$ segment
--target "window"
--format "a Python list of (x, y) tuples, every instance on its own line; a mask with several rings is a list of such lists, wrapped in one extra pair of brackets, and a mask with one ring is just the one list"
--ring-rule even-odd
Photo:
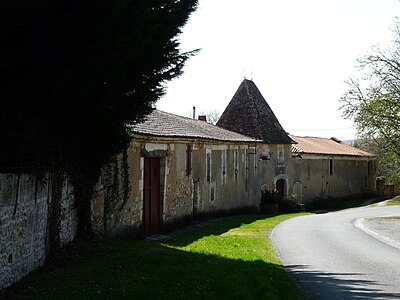
[(222, 150), (221, 153), (221, 170), (222, 184), (225, 184), (226, 182), (226, 168), (227, 154), (227, 150)]
[(278, 165), (283, 165), (284, 163), (284, 145), (278, 145), (277, 148), (277, 155)]
[(257, 147), (251, 147), (250, 150), (251, 148), (250, 154), (252, 154), (253, 158), (253, 163), (254, 175), (258, 174), (257, 173), (257, 166), (258, 160), (257, 149), (258, 151)]
[(245, 149), (244, 152), (244, 167), (245, 177), (247, 180), (248, 166), (248, 149)]
[(210, 193), (210, 202), (213, 203), (215, 202), (215, 187), (213, 186), (211, 186)]
[(329, 174), (332, 175), (333, 175), (333, 159), (329, 159)]
[(191, 175), (192, 167), (192, 145), (190, 144), (187, 145), (186, 154), (186, 176), (190, 176)]
[(372, 161), (368, 161), (367, 168), (367, 174), (369, 177), (372, 173), (373, 165), (372, 166)]
[(206, 149), (206, 182), (209, 183), (211, 182), (211, 149)]
[(244, 173), (245, 187), (245, 191), (249, 190), (248, 189), (248, 160), (249, 156), (248, 153), (248, 149), (245, 149), (244, 152)]
[(234, 176), (236, 182), (238, 180), (239, 164), (239, 153), (238, 149), (234, 149), (233, 155), (234, 171)]

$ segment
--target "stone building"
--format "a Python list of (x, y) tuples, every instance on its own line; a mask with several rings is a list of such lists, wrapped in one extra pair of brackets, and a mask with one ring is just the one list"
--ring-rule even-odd
[(245, 79), (241, 84), (219, 120), (217, 126), (262, 140), (260, 158), (269, 161), (265, 173), (260, 174), (266, 183), (264, 188), (277, 190), (280, 196), (284, 197), (293, 195), (302, 203), (321, 198), (351, 196), (375, 192), (375, 170), (374, 155), (345, 144), (334, 138), (330, 139), (311, 137), (303, 137), (291, 136), (286, 133), (253, 81)]
[[(261, 144), (260, 140), (240, 134), (209, 124), (204, 121), (187, 118), (160, 111), (155, 109), (143, 123), (135, 125), (132, 129), (133, 141), (128, 151), (129, 177), (131, 191), (124, 208), (118, 215), (113, 215), (110, 228), (115, 234), (129, 232), (143, 237), (160, 233), (181, 223), (187, 223), (197, 218), (239, 212), (255, 211), (259, 208), (260, 187), (264, 182), (260, 174), (265, 172), (264, 164), (259, 162), (258, 149)], [(96, 220), (103, 220), (106, 197), (104, 192), (95, 199)], [(99, 225), (98, 230), (103, 230)]]
[[(351, 196), (369, 193), (375, 191), (375, 168), (373, 155), (342, 143), (335, 139), (329, 139), (291, 136), (286, 133), (271, 109), (253, 82), (244, 79), (215, 127), (205, 121), (187, 118), (156, 110), (151, 113), (144, 122), (132, 127), (133, 140), (127, 152), (127, 160), (130, 190), (129, 197), (121, 203), (110, 202), (107, 184), (99, 187), (100, 192), (94, 201), (94, 215), (95, 227), (99, 233), (130, 235), (145, 237), (163, 232), (182, 224), (188, 223), (195, 219), (217, 215), (259, 210), (261, 190), (267, 189), (271, 190), (276, 189), (281, 197), (293, 196), (302, 203), (321, 198)], [(119, 207), (118, 211), (107, 211), (107, 207)]]
[(288, 168), (290, 168), (291, 158), (291, 145), (294, 143), (282, 127), (272, 110), (252, 80), (244, 79), (239, 87), (217, 123), (217, 126), (252, 137), (256, 138), (262, 141), (259, 155), (261, 160), (265, 161), (266, 166), (264, 174), (260, 174), (266, 183), (262, 188), (271, 190), (276, 189), (281, 197), (287, 196), (289, 192), (289, 188)]
[(328, 139), (326, 138), (289, 136), (297, 143), (292, 145), (292, 162), (288, 175), (291, 180), (291, 189), (290, 193), (294, 195), (298, 201), (303, 202), (320, 198), (336, 198), (348, 196), (369, 194), (375, 191), (376, 181), (376, 176), (375, 155), (361, 150), (346, 144), (335, 138)]

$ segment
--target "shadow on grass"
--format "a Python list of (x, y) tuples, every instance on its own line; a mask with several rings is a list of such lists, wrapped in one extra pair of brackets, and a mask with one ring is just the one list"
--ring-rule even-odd
[[(195, 241), (207, 236), (216, 235), (220, 235), (234, 228), (240, 227), (240, 226), (253, 223), (253, 222), (267, 218), (272, 217), (271, 215), (251, 214), (246, 215), (241, 215), (238, 219), (238, 215), (219, 219), (211, 220), (213, 226), (208, 226), (209, 221), (202, 224), (190, 226), (184, 230), (180, 231), (179, 230), (176, 234), (172, 234), (170, 238), (166, 239), (164, 243), (172, 246), (183, 247), (189, 245)], [(186, 235), (187, 232), (190, 232), (190, 235)]]
[(400, 293), (396, 292), (385, 292), (381, 284), (371, 280), (357, 279), (363, 274), (351, 273), (331, 273), (309, 270), (307, 266), (297, 265), (291, 265), (286, 267), (287, 272), (292, 275), (301, 287), (303, 288), (309, 299), (392, 299), (400, 299)]
[(91, 248), (84, 257), (77, 257), (64, 262), (56, 268), (45, 267), (29, 276), (18, 284), (4, 292), (1, 296), (5, 299), (302, 299), (292, 281), (288, 279), (283, 267), (278, 265), (266, 263), (262, 261), (246, 261), (227, 259), (216, 256), (187, 252), (169, 248), (155, 242), (133, 241), (105, 241), (93, 243), (87, 243), (86, 247)]

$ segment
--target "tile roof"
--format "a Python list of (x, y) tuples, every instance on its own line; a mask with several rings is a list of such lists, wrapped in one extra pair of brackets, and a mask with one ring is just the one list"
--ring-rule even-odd
[(217, 126), (256, 138), (262, 140), (266, 143), (271, 144), (291, 144), (292, 142), (274, 114), (272, 110), (253, 81), (244, 79), (235, 94), (218, 121)]
[(158, 110), (155, 110), (147, 116), (144, 122), (132, 126), (131, 130), (135, 133), (143, 134), (162, 137), (181, 138), (199, 138), (223, 141), (242, 142), (249, 142), (253, 143), (258, 141), (256, 139), (221, 128), (206, 122), (180, 116)]
[(329, 138), (311, 137), (302, 137), (290, 135), (290, 138), (298, 144), (292, 146), (292, 152), (295, 153), (313, 154), (320, 155), (322, 154), (329, 155), (358, 156), (363, 157), (372, 157), (376, 155), (356, 148), (350, 145), (341, 142), (335, 138), (327, 139)]

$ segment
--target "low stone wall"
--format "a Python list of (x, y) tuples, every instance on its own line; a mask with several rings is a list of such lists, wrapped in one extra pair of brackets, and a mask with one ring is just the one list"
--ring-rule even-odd
[[(14, 283), (43, 264), (49, 249), (48, 229), (49, 223), (49, 205), (54, 197), (60, 199), (60, 195), (56, 196), (52, 195), (51, 180), (48, 173), (41, 176), (29, 174), (0, 174), (0, 289), (4, 288)], [(74, 239), (76, 232), (76, 215), (72, 205), (72, 199), (67, 182), (65, 179), (61, 192), (61, 200), (60, 204), (62, 217), (59, 234), (60, 245), (65, 244)]]

